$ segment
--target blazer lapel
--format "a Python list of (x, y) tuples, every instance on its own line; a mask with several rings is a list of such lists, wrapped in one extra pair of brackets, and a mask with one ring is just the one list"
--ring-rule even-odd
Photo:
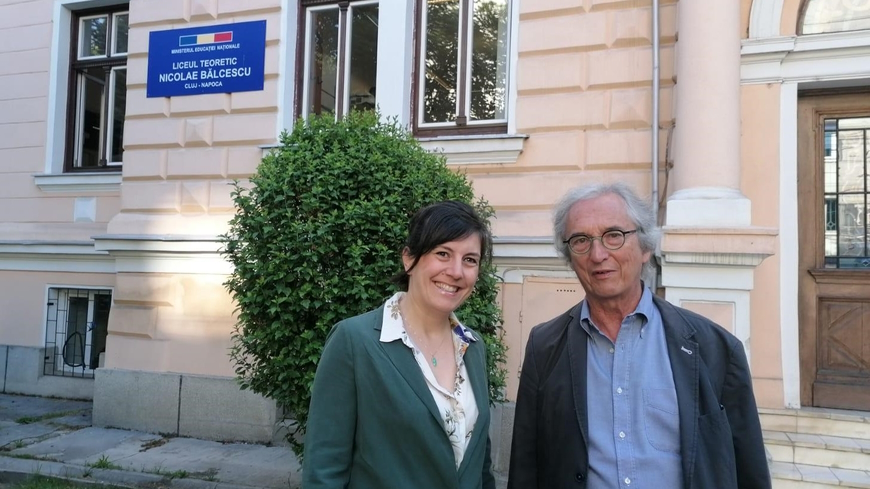
[[(587, 397), (587, 345), (588, 339), (585, 332), (577, 323), (579, 319), (572, 314), (571, 320), (567, 324), (568, 351), (572, 389), (577, 419), (584, 444), (588, 447), (588, 418), (586, 401)], [(578, 305), (576, 312), (580, 310)]]
[[(472, 453), (480, 442), (485, 443), (489, 434), (487, 430), (477, 429), (485, 424), (488, 426), (487, 421), (490, 415), (489, 398), (484, 351), (485, 345), (480, 335), (476, 334), (477, 341), (470, 343), (465, 355), (465, 364), (470, 384), (475, 396), (475, 400), (479, 414), (472, 437), (466, 450), (466, 454)], [(472, 457), (464, 456), (458, 471), (460, 478), (467, 468), (469, 461)]]
[(661, 314), (679, 407), (681, 452), (684, 484), (684, 489), (691, 489), (697, 443), (697, 420), (699, 416), (699, 405), (698, 392), (700, 369), (700, 354), (697, 343), (693, 339), (695, 332), (694, 328), (686, 322), (673, 305), (654, 296), (654, 301)]
[[(397, 340), (388, 343), (378, 342), (381, 346), (396, 369), (424, 404), (440, 426), (443, 426), (443, 421), (424, 377), (410, 349), (401, 342)], [(380, 330), (380, 323), (378, 323), (377, 330)]]

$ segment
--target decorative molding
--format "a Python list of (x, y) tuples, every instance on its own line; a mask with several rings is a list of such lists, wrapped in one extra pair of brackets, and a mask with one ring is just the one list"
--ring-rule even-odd
[(420, 145), (428, 151), (442, 153), (447, 159), (447, 163), (453, 165), (498, 164), (515, 164), (522, 151), (524, 142), (528, 135), (514, 135), (459, 136), (429, 138), (419, 138)]
[(845, 80), (870, 77), (870, 30), (864, 30), (800, 36), (777, 37), (761, 39), (747, 39), (742, 42), (741, 55), (741, 83), (748, 84), (795, 82), (815, 82), (822, 78), (829, 80)]
[(782, 12), (784, 0), (753, 0), (750, 13), (749, 34), (749, 39), (774, 37), (779, 35), (780, 31)]
[(0, 270), (15, 271), (60, 272), (79, 273), (115, 273), (115, 265), (114, 260), (108, 253), (95, 251), (92, 241), (59, 241), (55, 242), (30, 240), (20, 241), (0, 241)]
[(51, 193), (58, 193), (63, 192), (68, 193), (91, 192), (119, 192), (122, 179), (122, 172), (90, 172), (86, 173), (48, 174), (37, 174), (33, 175), (35, 183), (40, 190)]

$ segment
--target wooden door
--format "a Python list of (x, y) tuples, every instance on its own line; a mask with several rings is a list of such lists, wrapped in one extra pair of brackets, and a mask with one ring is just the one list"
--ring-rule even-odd
[(801, 97), (798, 104), (799, 296), (799, 328), (801, 371), (801, 401), (802, 405), (846, 409), (870, 410), (870, 222), (870, 92), (845, 94), (813, 94)]

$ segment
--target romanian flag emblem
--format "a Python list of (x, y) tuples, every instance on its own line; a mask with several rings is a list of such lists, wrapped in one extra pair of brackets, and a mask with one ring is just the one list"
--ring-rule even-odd
[(226, 32), (180, 36), (179, 39), (179, 46), (190, 46), (232, 42), (233, 38), (233, 34), (231, 30)]

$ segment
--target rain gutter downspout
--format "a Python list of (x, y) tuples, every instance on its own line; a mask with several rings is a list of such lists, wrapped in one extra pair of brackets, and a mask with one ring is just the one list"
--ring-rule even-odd
[(660, 0), (652, 0), (652, 121), (652, 133), (651, 150), (652, 172), (652, 187), (651, 197), (653, 214), (658, 220), (659, 208), (659, 125), (660, 103), (660, 35), (659, 6)]

